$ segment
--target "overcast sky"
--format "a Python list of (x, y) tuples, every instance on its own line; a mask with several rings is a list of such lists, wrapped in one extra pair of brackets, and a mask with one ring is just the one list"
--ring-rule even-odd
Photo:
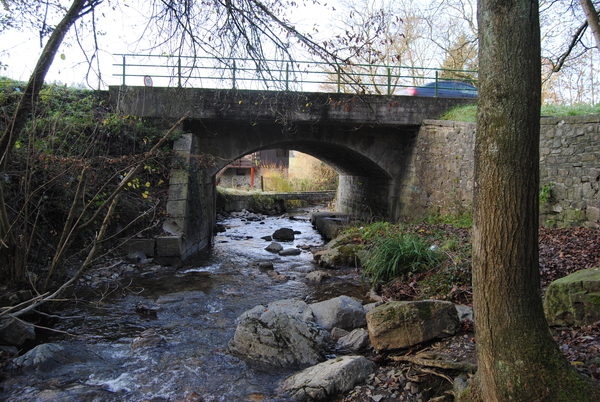
[[(105, 1), (95, 15), (99, 16), (97, 25), (99, 53), (99, 58), (92, 63), (94, 70), (100, 71), (101, 77), (100, 83), (96, 74), (90, 74), (89, 82), (85, 79), (89, 64), (85, 54), (91, 55), (93, 44), (91, 32), (80, 32), (79, 38), (86, 51), (82, 50), (72, 29), (60, 49), (46, 78), (46, 82), (56, 82), (76, 86), (82, 85), (96, 89), (99, 87), (104, 88), (108, 85), (118, 85), (120, 78), (113, 76), (121, 71), (112, 64), (120, 63), (122, 59), (112, 55), (123, 53), (140, 53), (145, 46), (145, 43), (137, 43), (144, 26), (144, 20), (136, 7), (144, 3), (130, 0), (126, 2), (119, 2), (120, 10), (114, 11), (107, 8)], [(41, 52), (39, 33), (35, 32), (26, 32), (6, 31), (0, 35), (0, 61), (9, 67), (0, 74), (18, 80), (27, 81)], [(294, 11), (294, 22), (299, 27), (307, 29), (319, 20), (327, 22), (327, 14), (321, 11), (299, 9)]]

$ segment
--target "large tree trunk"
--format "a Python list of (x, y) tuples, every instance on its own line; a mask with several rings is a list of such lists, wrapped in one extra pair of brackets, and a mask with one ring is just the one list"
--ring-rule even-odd
[(544, 316), (540, 289), (538, 243), (539, 136), (540, 122), (541, 66), (538, 2), (529, 0), (478, 0), (478, 20), (480, 31), (479, 75), (480, 79), (475, 162), (473, 277), (478, 364), (477, 387), (484, 402), (528, 401), (593, 401), (597, 390), (576, 374), (558, 348), (550, 332)]

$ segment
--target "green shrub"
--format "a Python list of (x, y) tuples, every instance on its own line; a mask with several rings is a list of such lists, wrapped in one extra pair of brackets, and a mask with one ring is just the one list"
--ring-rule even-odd
[[(543, 105), (541, 108), (541, 116), (571, 116), (597, 114), (600, 114), (600, 104), (593, 105), (579, 104), (574, 105)], [(476, 105), (468, 105), (464, 106), (458, 106), (444, 113), (440, 118), (442, 120), (446, 120), (468, 122), (475, 122), (477, 109)]]
[(472, 212), (468, 212), (458, 215), (430, 215), (425, 218), (425, 222), (432, 224), (449, 224), (459, 228), (471, 228), (473, 224), (473, 219)]
[(384, 237), (379, 237), (375, 241), (367, 250), (367, 258), (363, 265), (364, 269), (363, 273), (370, 278), (374, 284), (387, 282), (392, 279), (397, 277), (415, 274), (424, 270), (438, 263), (441, 259), (441, 255), (433, 249), (425, 242), (417, 236), (400, 233), (394, 236)]
[(442, 120), (458, 121), (465, 122), (469, 122), (473, 123), (476, 122), (477, 105), (467, 105), (463, 106), (458, 106), (451, 109), (443, 114), (440, 118)]

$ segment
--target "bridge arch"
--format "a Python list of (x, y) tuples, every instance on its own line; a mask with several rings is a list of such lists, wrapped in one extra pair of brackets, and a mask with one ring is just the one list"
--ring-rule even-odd
[(376, 215), (393, 220), (410, 213), (409, 208), (427, 202), (431, 191), (424, 191), (419, 183), (414, 183), (416, 170), (428, 169), (426, 160), (419, 156), (422, 150), (427, 153), (429, 136), (416, 138), (422, 121), (436, 116), (452, 107), (473, 102), (468, 99), (309, 93), (178, 88), (130, 87), (110, 87), (110, 97), (115, 109), (124, 114), (160, 118), (167, 122), (188, 115), (183, 127), (184, 135), (175, 143), (174, 150), (182, 155), (187, 166), (173, 172), (170, 181), (167, 215), (163, 228), (169, 235), (156, 240), (156, 252), (167, 262), (172, 255), (175, 262), (183, 261), (210, 245), (215, 219), (216, 189), (216, 173), (229, 163), (244, 155), (261, 149), (278, 148), (294, 149), (316, 157), (334, 167), (340, 174), (336, 206), (338, 211), (364, 215)]
[(320, 159), (334, 168), (340, 176), (337, 198), (337, 209), (341, 212), (395, 219), (399, 217), (402, 206), (397, 203), (405, 184), (403, 178), (406, 173), (406, 167), (412, 154), (418, 127), (411, 126), (397, 127), (354, 126), (337, 124), (333, 125), (304, 124), (285, 129), (278, 123), (243, 124), (231, 122), (208, 122), (189, 120), (184, 125), (184, 130), (193, 134), (196, 146), (194, 153), (199, 155), (208, 154), (215, 158), (212, 166), (204, 168), (204, 180), (215, 183), (216, 174), (229, 163), (247, 154), (261, 150), (277, 148), (300, 151)]

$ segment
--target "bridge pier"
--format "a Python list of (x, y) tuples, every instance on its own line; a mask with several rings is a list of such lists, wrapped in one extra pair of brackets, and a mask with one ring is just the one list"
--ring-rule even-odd
[(169, 182), (169, 192), (166, 210), (167, 216), (163, 222), (163, 230), (167, 235), (156, 238), (155, 260), (161, 264), (178, 265), (209, 248), (212, 240), (213, 229), (215, 225), (216, 191), (214, 180), (200, 165), (200, 160), (194, 156), (198, 153), (196, 140), (193, 134), (187, 132), (174, 142), (173, 150), (178, 160), (174, 165)]

